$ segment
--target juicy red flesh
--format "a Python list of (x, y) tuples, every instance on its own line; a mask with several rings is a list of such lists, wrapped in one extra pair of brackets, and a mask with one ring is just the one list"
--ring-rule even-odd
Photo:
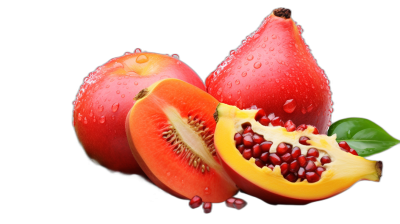
[[(260, 168), (267, 167), (273, 170), (275, 166), (279, 165), (283, 177), (290, 182), (295, 182), (300, 179), (300, 181), (306, 179), (311, 183), (319, 181), (321, 174), (327, 169), (316, 165), (320, 154), (319, 150), (315, 148), (308, 149), (306, 155), (301, 154), (301, 149), (297, 146), (293, 146), (290, 144), (282, 142), (276, 148), (276, 153), (270, 153), (271, 146), (273, 145), (273, 142), (267, 140), (261, 135), (253, 131), (250, 124), (247, 123), (242, 125), (244, 130), (243, 133), (236, 133), (234, 137), (237, 149), (238, 149), (246, 160), (254, 159), (256, 165)], [(321, 165), (323, 165), (331, 162), (331, 158), (328, 156), (324, 156), (320, 159)], [(309, 145), (306, 141), (310, 139), (306, 136), (302, 136), (299, 141), (300, 144)], [(259, 113), (259, 121), (266, 117), (263, 113)], [(273, 114), (269, 114), (269, 118), (276, 119), (280, 119)], [(304, 128), (305, 130), (307, 125), (302, 125), (297, 128), (297, 130)], [(242, 137), (241, 142), (240, 137)]]
[(199, 207), (202, 203), (202, 199), (198, 196), (197, 195), (195, 196), (190, 200), (189, 205), (192, 209)]
[(271, 124), (274, 126), (282, 126), (283, 128), (284, 124), (283, 121), (278, 117), (276, 117), (271, 120)]
[(259, 121), (262, 125), (267, 126), (269, 125), (270, 121), (270, 120), (267, 116), (263, 116)]
[(212, 208), (212, 203), (208, 202), (205, 202), (203, 205), (204, 214), (205, 213), (210, 213)]

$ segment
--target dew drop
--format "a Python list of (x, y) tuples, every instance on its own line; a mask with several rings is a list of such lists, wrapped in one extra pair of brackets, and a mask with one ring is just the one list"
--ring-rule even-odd
[(251, 54), (247, 56), (247, 60), (250, 61), (255, 57)]
[(115, 112), (119, 109), (119, 103), (114, 103), (112, 106), (112, 111)]
[(287, 100), (283, 106), (284, 111), (287, 113), (291, 113), (295, 110), (296, 106), (296, 103), (294, 99), (291, 99)]
[(274, 51), (274, 48), (272, 47), (269, 48), (270, 51)]
[(237, 94), (240, 95), (241, 93), (240, 89), (239, 91), (238, 89)]
[(230, 53), (230, 55), (234, 55), (236, 53), (235, 50), (231, 50)]
[(275, 83), (279, 83), (279, 79), (274, 80), (277, 82)]
[(314, 107), (313, 104), (310, 104), (307, 108), (307, 112), (311, 112), (312, 111)]
[(263, 48), (267, 47), (266, 46), (266, 44), (264, 43), (260, 46)]
[(167, 173), (168, 178), (171, 174), (170, 172), (167, 172)]
[(241, 84), (240, 83), (240, 80), (236, 80), (235, 83), (237, 85)]
[(250, 87), (250, 85), (246, 85), (246, 86), (247, 91)]
[(82, 116), (79, 112), (78, 114), (78, 121), (81, 121), (82, 120)]
[(122, 93), (121, 98), (124, 98), (125, 96), (125, 94), (123, 94)]
[(115, 115), (113, 115), (111, 116), (112, 120), (115, 120)]
[(106, 87), (107, 88), (109, 88), (111, 86), (107, 84)]
[(222, 91), (222, 87), (220, 87), (217, 92), (217, 95), (221, 95)]
[(136, 62), (140, 64), (144, 63), (148, 61), (148, 57), (145, 55), (141, 55), (136, 58)]
[(258, 69), (259, 68), (260, 68), (262, 64), (260, 62), (256, 62), (254, 65), (254, 68)]
[(103, 122), (104, 124), (106, 120), (105, 116), (101, 116), (99, 120), (99, 123), (103, 124)]
[(89, 114), (90, 117), (94, 116), (93, 115), (93, 111), (91, 110)]
[(120, 94), (120, 91), (118, 90), (117, 89), (116, 94)]
[(229, 93), (228, 99), (231, 99), (232, 95), (230, 94)]
[(206, 195), (210, 195), (211, 193), (211, 189), (208, 187), (207, 186), (204, 190), (204, 192)]
[(179, 60), (179, 55), (177, 54), (172, 54), (172, 57)]
[(307, 111), (306, 110), (303, 106), (301, 112), (304, 114), (306, 114)]
[(272, 34), (272, 39), (276, 39), (276, 35), (274, 34)]
[(135, 53), (141, 53), (142, 52), (140, 48), (136, 48), (134, 52)]
[(243, 76), (241, 77), (246, 77), (247, 76), (247, 72), (243, 72), (241, 75)]
[(103, 105), (99, 105), (98, 107), (98, 111), (101, 112), (105, 109), (104, 108)]
[(232, 83), (230, 82), (228, 82), (227, 85), (230, 89), (232, 87)]
[(85, 116), (84, 119), (83, 123), (86, 124), (87, 124), (87, 118)]
[(137, 83), (135, 80), (134, 85), (138, 85), (138, 81)]

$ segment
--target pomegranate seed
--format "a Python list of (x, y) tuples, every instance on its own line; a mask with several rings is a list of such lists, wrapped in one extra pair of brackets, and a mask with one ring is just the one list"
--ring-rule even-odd
[(192, 209), (199, 207), (202, 203), (202, 199), (198, 196), (197, 195), (195, 196), (190, 200), (189, 205)]
[(268, 166), (266, 166), (272, 170), (274, 169), (274, 165), (270, 164)]
[(317, 161), (316, 157), (312, 156), (310, 156), (306, 157), (307, 162), (308, 161), (311, 161), (316, 162)]
[(358, 155), (357, 151), (351, 148), (350, 148), (349, 152), (354, 155), (358, 156)]
[(244, 129), (243, 134), (249, 133), (254, 134), (253, 130), (252, 130), (251, 126), (248, 126)]
[(250, 136), (244, 136), (243, 141), (243, 143), (246, 148), (250, 148), (254, 145), (253, 138)]
[(297, 159), (299, 155), (300, 156), (301, 155), (301, 151), (299, 147), (294, 147), (291, 154), (292, 154), (291, 157), (292, 155), (292, 159)]
[(307, 152), (307, 157), (310, 156), (319, 157), (319, 151), (318, 150), (314, 148), (310, 148)]
[(204, 214), (205, 213), (210, 213), (212, 208), (212, 203), (208, 202), (205, 202), (203, 205)]
[(261, 136), (257, 134), (254, 134), (253, 137), (253, 141), (257, 144), (261, 144), (264, 140), (265, 139)]
[(232, 198), (234, 197), (230, 198), (229, 198), (225, 201), (227, 206), (233, 208), (234, 208), (234, 203), (236, 199), (237, 198)]
[(234, 138), (236, 145), (238, 145), (242, 144), (243, 137), (242, 136), (240, 133), (236, 133), (234, 137)]
[(282, 163), (281, 159), (277, 154), (273, 153), (269, 155), (269, 157), (272, 164), (276, 165), (280, 165)]
[(288, 163), (291, 162), (292, 158), (291, 159), (291, 154), (289, 153), (285, 153), (285, 154), (281, 156), (281, 158), (283, 161)]
[(317, 173), (313, 172), (306, 172), (306, 178), (309, 183), (313, 183), (318, 181), (320, 180), (320, 176)]
[(299, 161), (299, 165), (302, 167), (306, 167), (305, 166), (307, 163), (307, 161), (304, 155), (300, 155), (297, 159)]
[(246, 108), (249, 109), (253, 110), (260, 109), (255, 105), (251, 105), (251, 107), (250, 108)]
[(270, 122), (270, 119), (266, 116), (264, 116), (258, 120), (258, 122), (265, 126), (268, 126)]
[(314, 162), (312, 161), (308, 161), (305, 167), (305, 171), (309, 172), (310, 171), (314, 171), (316, 168), (316, 166)]
[(316, 172), (320, 177), (322, 174), (326, 169), (323, 167), (317, 167)]
[(295, 160), (291, 162), (290, 165), (290, 171), (294, 173), (296, 173), (299, 169), (300, 168), (299, 163), (297, 160)]
[(269, 153), (267, 152), (266, 152), (262, 153), (262, 155), (260, 157), (261, 160), (265, 163), (267, 163), (269, 158)]
[(289, 171), (289, 165), (285, 162), (283, 162), (280, 166), (281, 170), (281, 173), (284, 177)]
[(300, 167), (298, 171), (298, 177), (303, 179), (306, 178), (305, 172), (306, 173), (304, 168), (302, 167)]
[(269, 141), (266, 141), (260, 144), (260, 145), (262, 152), (269, 152), (270, 149), (273, 143)]
[(307, 129), (307, 125), (303, 124), (302, 124), (298, 126), (296, 130), (299, 131), (303, 131)]
[(255, 120), (258, 121), (264, 116), (266, 116), (266, 115), (263, 109), (259, 109), (255, 116)]
[(319, 134), (319, 132), (317, 128), (313, 126), (310, 126), (314, 128), (314, 129), (312, 133), (315, 134)]
[(277, 152), (275, 152), (279, 155), (282, 155), (286, 153), (287, 153), (288, 149), (285, 143), (280, 143), (277, 148)]
[(236, 147), (238, 148), (236, 149), (238, 149), (240, 153), (244, 153), (243, 152), (245, 148), (244, 145), (240, 145)]
[(271, 120), (273, 120), (275, 118), (275, 114), (273, 113), (272, 113), (268, 115), (268, 119)]
[(331, 160), (329, 156), (323, 156), (320, 160), (322, 165), (326, 164), (331, 162)]
[(261, 155), (261, 150), (259, 144), (255, 144), (252, 149), (252, 154), (254, 158), (259, 158)]
[(292, 132), (296, 130), (296, 127), (294, 123), (290, 120), (288, 120), (284, 125), (284, 126), (288, 132)]
[(339, 141), (339, 146), (346, 151), (349, 152), (350, 148), (350, 146), (346, 143), (348, 142), (342, 141), (340, 143)]
[(349, 153), (349, 150), (348, 150), (341, 148), (341, 150)]
[(247, 203), (243, 200), (241, 199), (236, 199), (234, 202), (234, 207), (239, 210), (246, 206)]
[(290, 144), (286, 144), (287, 148), (288, 148), (288, 152), (291, 153), (292, 151), (292, 145)]
[(290, 173), (286, 175), (285, 178), (286, 179), (291, 182), (296, 182), (298, 178), (294, 173)]
[(283, 121), (279, 118), (281, 117), (275, 117), (275, 118), (271, 120), (271, 124), (274, 126), (282, 126), (283, 127), (284, 126)]
[(242, 154), (243, 157), (248, 160), (252, 157), (252, 150), (250, 149), (245, 149)]
[(300, 137), (299, 142), (299, 143), (305, 145), (311, 145), (307, 143), (307, 140), (311, 140), (308, 138), (309, 137), (304, 136)]
[(259, 159), (255, 159), (255, 164), (259, 167), (261, 168), (265, 166), (265, 164), (263, 163), (264, 162)]
[(243, 138), (247, 136), (249, 136), (253, 138), (253, 134), (249, 132), (250, 133), (246, 133), (242, 135), (243, 137)]

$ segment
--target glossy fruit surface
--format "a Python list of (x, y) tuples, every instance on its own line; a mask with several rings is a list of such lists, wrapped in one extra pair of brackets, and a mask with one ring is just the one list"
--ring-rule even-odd
[[(220, 103), (214, 116), (217, 122), (214, 141), (217, 152), (225, 169), (240, 189), (249, 194), (257, 197), (271, 204), (305, 204), (333, 196), (345, 190), (358, 181), (363, 180), (380, 181), (382, 169), (382, 162), (371, 161), (359, 156), (354, 155), (341, 149), (336, 141), (335, 136), (330, 137), (320, 134), (313, 134), (315, 127), (309, 126), (303, 130), (297, 130), (289, 132), (283, 127), (275, 127), (270, 124), (264, 125), (255, 119), (258, 110), (241, 110), (236, 107)], [(245, 159), (237, 148), (234, 137), (237, 133), (242, 134), (244, 130), (249, 130), (250, 126), (253, 133), (262, 136), (264, 142), (273, 142), (268, 151), (270, 157), (265, 161), (262, 167), (255, 162), (259, 159), (254, 156)], [(308, 137), (307, 142), (299, 142), (300, 137)]]
[(239, 47), (230, 54), (206, 80), (207, 92), (214, 96), (219, 101), (230, 105), (234, 105), (241, 109), (248, 108), (253, 105), (263, 109), (268, 114), (273, 112), (283, 121), (291, 120), (297, 124), (308, 124), (316, 126), (322, 133), (326, 133), (330, 122), (332, 110), (331, 94), (328, 80), (324, 72), (318, 65), (301, 35), (302, 29), (290, 17), (290, 9), (275, 9), (272, 14), (265, 19), (257, 30), (245, 39)]
[(152, 182), (164, 190), (178, 197), (190, 199), (196, 195), (200, 197), (206, 202), (222, 202), (236, 194), (237, 190), (236, 186), (225, 172), (216, 157), (213, 139), (215, 127), (213, 115), (218, 103), (211, 95), (192, 85), (177, 79), (167, 79), (158, 82), (143, 90), (136, 97), (136, 102), (127, 116), (126, 125), (127, 136), (134, 156), (142, 169)]
[(204, 85), (196, 73), (185, 64), (176, 58), (161, 54), (142, 52), (136, 49), (135, 53), (127, 53), (123, 56), (112, 59), (105, 64), (99, 67), (85, 78), (74, 102), (73, 121), (74, 127), (78, 138), (89, 157), (108, 169), (125, 173), (141, 173), (140, 168), (133, 157), (126, 139), (125, 126), (125, 119), (128, 112), (135, 102), (133, 98), (139, 91), (147, 87), (158, 80), (172, 77), (180, 79), (190, 83), (202, 89), (205, 89)]

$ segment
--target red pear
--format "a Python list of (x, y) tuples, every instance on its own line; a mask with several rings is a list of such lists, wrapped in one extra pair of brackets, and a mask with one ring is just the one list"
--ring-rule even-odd
[(326, 133), (330, 123), (332, 108), (331, 93), (328, 80), (324, 72), (318, 65), (302, 37), (302, 28), (291, 19), (291, 10), (280, 8), (274, 10), (271, 15), (266, 18), (258, 29), (244, 40), (236, 50), (232, 50), (230, 54), (206, 80), (207, 91), (221, 102), (239, 107), (241, 109), (249, 108), (253, 105), (263, 109), (267, 115), (273, 112), (284, 121), (291, 120), (296, 124), (309, 124), (318, 128), (322, 134)]

